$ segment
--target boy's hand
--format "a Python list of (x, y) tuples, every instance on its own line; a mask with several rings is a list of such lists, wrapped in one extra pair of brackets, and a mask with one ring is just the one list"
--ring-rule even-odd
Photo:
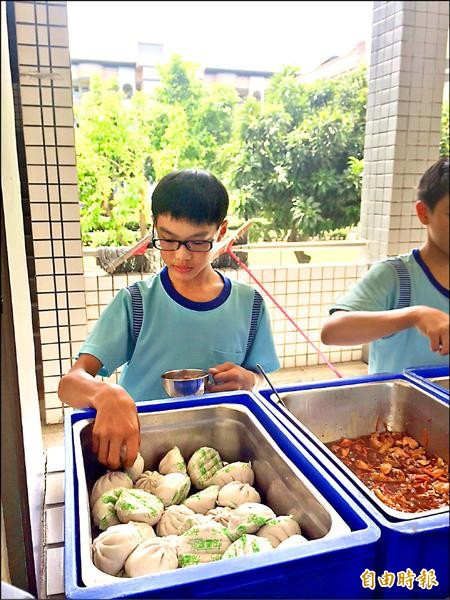
[(94, 399), (93, 404), (97, 412), (93, 429), (93, 452), (97, 455), (99, 462), (113, 470), (121, 467), (120, 451), (122, 447), (126, 445), (126, 455), (123, 467), (131, 467), (137, 456), (140, 444), (140, 427), (135, 402), (121, 386), (117, 385), (106, 384), (100, 388)]
[(415, 326), (421, 334), (428, 337), (430, 342), (430, 348), (433, 352), (437, 352), (443, 356), (449, 354), (449, 315), (437, 309), (425, 306), (416, 306), (416, 313)]
[(251, 391), (256, 381), (256, 374), (242, 367), (229, 362), (226, 362), (209, 369), (209, 372), (213, 377), (215, 384), (208, 384), (205, 386), (207, 392), (219, 392), (241, 390), (246, 390)]

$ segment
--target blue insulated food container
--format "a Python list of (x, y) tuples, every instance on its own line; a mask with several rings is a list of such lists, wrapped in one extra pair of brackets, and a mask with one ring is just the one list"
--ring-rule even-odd
[(427, 389), (434, 393), (445, 401), (449, 402), (449, 366), (433, 366), (431, 367), (423, 367), (415, 369), (407, 369), (404, 371), (404, 375), (418, 385)]
[(295, 547), (280, 549), (134, 578), (102, 578), (102, 573), (93, 565), (91, 551), (92, 533), (89, 510), (89, 494), (96, 479), (107, 471), (97, 461), (90, 448), (90, 433), (95, 410), (76, 410), (65, 416), (66, 473), (65, 478), (65, 592), (67, 599), (101, 598), (373, 598), (375, 592), (365, 584), (364, 573), (375, 570), (376, 550), (380, 535), (379, 529), (343, 488), (270, 412), (253, 394), (246, 392), (229, 392), (222, 394), (210, 394), (196, 398), (173, 399), (139, 403), (138, 410), (141, 426), (141, 452), (147, 469), (156, 469), (160, 458), (176, 444), (187, 461), (198, 447), (207, 446), (217, 449), (224, 461), (250, 461), (255, 474), (254, 486), (261, 494), (262, 502), (272, 507), (277, 515), (292, 514), (297, 518), (308, 541)]
[(391, 431), (407, 431), (431, 452), (448, 460), (449, 405), (428, 388), (421, 387), (403, 374), (392, 374), (284, 386), (277, 389), (286, 407), (276, 402), (272, 389), (261, 390), (258, 395), (264, 405), (323, 466), (348, 492), (380, 528), (381, 536), (377, 549), (376, 575), (374, 592), (377, 598), (447, 598), (449, 593), (449, 507), (414, 514), (397, 511), (386, 506), (337, 458), (325, 444), (343, 437), (350, 438), (368, 434), (378, 429), (378, 424), (386, 424)]

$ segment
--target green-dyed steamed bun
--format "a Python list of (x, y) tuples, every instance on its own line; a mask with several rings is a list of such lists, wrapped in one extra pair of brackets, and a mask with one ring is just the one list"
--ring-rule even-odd
[(255, 554), (268, 551), (273, 550), (272, 546), (268, 540), (264, 538), (258, 538), (257, 536), (253, 535), (244, 534), (229, 546), (229, 547), (224, 553), (222, 559), (237, 557), (247, 555)]
[(283, 541), (294, 535), (301, 535), (301, 530), (299, 524), (291, 515), (287, 516), (279, 516), (269, 520), (266, 524), (260, 528), (256, 536), (261, 536), (269, 540), (272, 546), (275, 548)]
[(238, 461), (229, 464), (216, 471), (216, 472), (209, 482), (210, 485), (217, 485), (221, 488), (233, 481), (238, 481), (242, 483), (247, 483), (251, 486), (254, 482), (254, 473), (251, 467), (251, 463)]
[(218, 496), (219, 490), (219, 486), (208, 486), (208, 487), (192, 495), (182, 503), (198, 514), (205, 514), (211, 509), (215, 508)]
[(178, 548), (178, 553), (179, 563), (181, 567), (219, 560), (225, 551), (230, 546), (231, 542), (228, 536), (226, 528), (214, 523), (209, 522), (193, 527), (180, 536), (180, 540)]
[(99, 478), (95, 483), (92, 489), (90, 497), (90, 506), (92, 507), (103, 494), (114, 488), (133, 488), (133, 481), (127, 474), (121, 471), (107, 471), (107, 473)]
[(233, 510), (232, 514), (229, 520), (228, 529), (230, 537), (235, 541), (244, 534), (252, 534), (256, 532), (271, 519), (275, 518), (275, 514), (267, 505), (256, 503), (245, 503)]
[(94, 524), (103, 531), (107, 529), (108, 527), (119, 524), (120, 522), (115, 509), (115, 505), (122, 492), (128, 488), (116, 488), (114, 489), (110, 489), (99, 497), (93, 506), (91, 512)]
[(208, 447), (200, 447), (191, 457), (187, 466), (187, 470), (193, 485), (200, 490), (205, 488), (211, 485), (211, 479), (218, 470), (222, 468), (223, 464), (220, 456), (216, 449)]
[(156, 524), (160, 519), (164, 509), (164, 505), (160, 499), (146, 491), (141, 489), (135, 489), (131, 490), (124, 490), (120, 495), (115, 505), (115, 509), (119, 520), (123, 523), (130, 521), (135, 521), (147, 523), (150, 525)]

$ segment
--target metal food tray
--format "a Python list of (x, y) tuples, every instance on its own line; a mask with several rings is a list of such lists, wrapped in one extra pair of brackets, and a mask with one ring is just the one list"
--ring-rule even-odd
[[(311, 540), (334, 537), (349, 533), (351, 529), (320, 493), (278, 447), (259, 422), (245, 406), (222, 404), (139, 414), (141, 429), (141, 439), (140, 452), (145, 460), (145, 469), (155, 469), (162, 457), (175, 445), (179, 447), (186, 461), (200, 446), (209, 446), (218, 450), (224, 461), (231, 462), (239, 460), (251, 462), (255, 475), (254, 487), (260, 492), (262, 502), (271, 507), (277, 515), (291, 514), (299, 520), (304, 535)], [(105, 468), (100, 465), (91, 450), (91, 440), (93, 419), (85, 419), (73, 424), (75, 470), (78, 483), (79, 529), (81, 576), (84, 585), (91, 586), (129, 580), (105, 574), (94, 566), (92, 559), (91, 548), (93, 531), (90, 517), (89, 496), (96, 479), (105, 473)]]
[(449, 378), (448, 376), (446, 377), (441, 377), (433, 378), (429, 380), (432, 384), (436, 385), (445, 389), (448, 391), (449, 389)]
[[(318, 443), (324, 453), (337, 464), (356, 485), (388, 516), (403, 520), (442, 513), (449, 510), (448, 506), (432, 510), (409, 513), (391, 508), (382, 502), (325, 444), (345, 437), (350, 439), (369, 434), (377, 430), (384, 431), (384, 423), (389, 431), (405, 431), (423, 445), (429, 453), (440, 456), (448, 463), (449, 457), (449, 405), (430, 393), (403, 380), (392, 379), (387, 381), (355, 383), (348, 385), (284, 392), (279, 393), (288, 410), (278, 403), (278, 408), (301, 430)], [(276, 404), (277, 400), (274, 394), (269, 397)]]

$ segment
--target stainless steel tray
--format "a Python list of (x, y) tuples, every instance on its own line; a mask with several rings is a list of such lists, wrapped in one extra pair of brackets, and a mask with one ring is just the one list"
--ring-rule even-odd
[(433, 384), (446, 389), (447, 390), (449, 390), (449, 377), (447, 376), (445, 377), (441, 377), (433, 378), (428, 381)]
[[(139, 415), (141, 426), (141, 452), (147, 469), (155, 469), (159, 461), (174, 445), (178, 446), (186, 460), (201, 446), (209, 446), (217, 449), (225, 461), (230, 462), (238, 460), (251, 461), (255, 476), (254, 485), (261, 495), (261, 501), (271, 507), (277, 515), (291, 514), (298, 518), (305, 536), (312, 540), (334, 537), (350, 533), (350, 528), (319, 492), (278, 447), (259, 422), (245, 406), (221, 404), (217, 405), (155, 412)], [(83, 582), (86, 586), (126, 580), (103, 573), (93, 565), (91, 553), (92, 533), (89, 506), (89, 495), (95, 480), (105, 472), (105, 468), (100, 465), (91, 451), (92, 418), (74, 423), (73, 429), (76, 477), (78, 481), (81, 575)]]
[[(412, 519), (448, 511), (448, 506), (433, 510), (410, 513), (393, 509), (384, 504), (333, 452), (326, 447), (325, 443), (337, 440), (343, 437), (352, 438), (372, 433), (377, 429), (383, 432), (385, 423), (388, 431), (405, 431), (433, 454), (438, 455), (448, 462), (449, 456), (449, 406), (429, 393), (403, 380), (390, 380), (377, 382), (355, 383), (350, 385), (285, 392), (280, 394), (287, 408), (278, 405), (280, 410), (305, 433), (315, 437), (324, 453), (337, 464), (358, 487), (386, 514), (397, 519)], [(276, 403), (275, 394), (270, 397)]]

